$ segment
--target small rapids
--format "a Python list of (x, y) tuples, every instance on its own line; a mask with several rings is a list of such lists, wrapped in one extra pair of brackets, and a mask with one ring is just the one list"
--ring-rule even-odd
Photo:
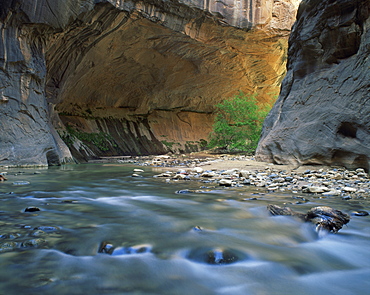
[[(304, 223), (289, 216), (271, 216), (266, 209), (267, 204), (288, 205), (296, 211), (306, 212), (313, 206), (329, 206), (350, 214), (354, 210), (370, 210), (368, 199), (345, 200), (334, 197), (319, 197), (314, 194), (295, 195), (291, 192), (268, 192), (262, 188), (246, 186), (240, 187), (222, 187), (197, 181), (169, 181), (152, 177), (157, 173), (149, 168), (138, 177), (132, 177), (133, 166), (115, 164), (90, 164), (49, 168), (44, 170), (26, 169), (8, 169), (8, 181), (0, 183), (0, 294), (187, 294), (239, 294), (243, 295), (276, 294), (366, 294), (370, 288), (370, 216), (351, 216), (351, 221), (336, 234), (329, 234), (319, 237), (311, 223)], [(307, 202), (295, 202), (304, 197)]]

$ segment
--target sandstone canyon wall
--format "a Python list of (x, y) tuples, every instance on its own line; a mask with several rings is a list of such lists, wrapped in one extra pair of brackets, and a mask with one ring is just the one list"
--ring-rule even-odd
[(346, 0), (338, 1), (304, 0), (301, 5), (290, 37), (288, 57), (288, 71), (282, 86), (281, 94), (265, 122), (262, 136), (257, 151), (257, 159), (278, 163), (309, 164), (343, 165), (351, 168), (362, 167), (369, 170), (370, 156), (370, 0)]
[(210, 130), (213, 119), (213, 105), (241, 90), (247, 93), (259, 92), (261, 102), (271, 99), (271, 94), (276, 93), (285, 72), (285, 55), (288, 32), (295, 19), (298, 0), (277, 0), (212, 1), (190, 0), (177, 1), (155, 0), (151, 1), (35, 0), (3, 0), (0, 9), (0, 130), (0, 165), (51, 165), (78, 160), (82, 161), (96, 156), (125, 155), (164, 153), (170, 150), (189, 151), (202, 144)]

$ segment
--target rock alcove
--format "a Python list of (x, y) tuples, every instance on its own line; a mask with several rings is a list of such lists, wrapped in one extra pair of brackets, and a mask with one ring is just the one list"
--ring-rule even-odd
[(68, 1), (5, 1), (0, 13), (2, 29), (0, 51), (1, 75), (0, 96), (0, 121), (2, 132), (2, 139), (0, 143), (0, 165), (53, 165), (76, 160), (83, 161), (101, 156), (158, 154), (169, 152), (189, 152), (199, 149), (205, 143), (213, 122), (214, 105), (238, 92), (257, 93), (260, 103), (271, 103), (278, 92), (285, 70), (287, 40), (299, 1), (241, 1), (238, 7), (232, 2), (204, 1), (94, 1), (90, 0)]

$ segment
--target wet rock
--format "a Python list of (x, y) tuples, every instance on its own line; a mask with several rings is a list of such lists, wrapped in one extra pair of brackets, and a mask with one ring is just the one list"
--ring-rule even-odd
[(22, 242), (20, 245), (21, 248), (37, 248), (46, 246), (47, 244), (46, 240), (42, 238), (35, 238), (37, 239), (33, 239)]
[(143, 177), (140, 175), (135, 173), (131, 175), (133, 176), (131, 177)]
[(198, 248), (190, 251), (187, 258), (193, 261), (203, 263), (214, 265), (222, 265), (235, 263), (242, 260), (246, 259), (247, 255), (237, 250), (231, 249), (213, 248), (215, 249), (205, 248)]
[(14, 250), (17, 248), (18, 244), (15, 242), (4, 242), (0, 243), (0, 253), (13, 251)]
[(76, 200), (62, 200), (61, 203), (70, 204), (74, 204), (79, 202)]
[(99, 253), (108, 254), (113, 256), (124, 255), (133, 254), (137, 254), (150, 253), (152, 250), (152, 246), (150, 245), (145, 244), (132, 246), (128, 247), (116, 247), (112, 244), (109, 242), (102, 242), (99, 247), (98, 252)]
[(305, 214), (294, 212), (291, 208), (287, 207), (281, 207), (276, 205), (272, 205), (270, 203), (267, 207), (268, 211), (273, 215), (275, 216), (277, 215), (290, 216), (294, 216), (304, 221), (305, 219)]
[(339, 190), (330, 190), (330, 191), (322, 193), (323, 196), (339, 196), (341, 195), (341, 191)]
[(114, 247), (111, 243), (105, 241), (101, 243), (98, 250), (98, 253), (102, 253), (111, 255), (113, 253)]
[(346, 224), (350, 221), (350, 216), (347, 214), (329, 207), (325, 206), (320, 206), (312, 208), (305, 214), (297, 212), (292, 211), (289, 207), (281, 207), (274, 205), (269, 204), (267, 207), (268, 211), (273, 215), (280, 215), (293, 216), (297, 217), (302, 220), (313, 223), (316, 227), (316, 231), (320, 232), (324, 230), (329, 232), (336, 233)]
[(31, 232), (30, 235), (32, 237), (41, 237), (47, 235), (47, 233), (41, 230), (35, 230)]
[(41, 209), (37, 207), (28, 207), (23, 211), (26, 212), (34, 212), (41, 211)]
[(0, 239), (6, 239), (11, 240), (16, 239), (22, 236), (21, 234), (17, 233), (7, 233), (9, 234), (4, 234), (0, 235)]
[(354, 211), (350, 214), (352, 215), (357, 216), (367, 216), (370, 214), (366, 211), (359, 210), (361, 211)]
[(5, 177), (5, 176), (1, 174), (0, 175), (0, 181), (5, 181), (8, 179), (6, 178)]
[(137, 254), (141, 254), (148, 253), (152, 252), (152, 247), (153, 246), (144, 244), (142, 245), (137, 245), (129, 247), (118, 247), (114, 249), (111, 255), (114, 256), (120, 255)]
[(315, 207), (310, 209), (306, 215), (306, 220), (311, 222), (315, 224), (317, 231), (323, 230), (327, 230), (329, 232), (337, 233), (342, 227), (350, 221), (350, 217), (348, 214), (344, 213), (339, 210), (336, 210), (330, 207), (324, 206)]
[(199, 226), (195, 226), (191, 229), (194, 231), (199, 231), (197, 232), (202, 231), (204, 230)]
[(35, 230), (39, 230), (47, 233), (56, 232), (60, 230), (60, 228), (55, 226), (38, 226), (40, 227), (36, 227)]
[(202, 193), (205, 191), (199, 190), (195, 190), (187, 189), (183, 189), (185, 190), (180, 190), (176, 191), (176, 194), (183, 194), (198, 193)]

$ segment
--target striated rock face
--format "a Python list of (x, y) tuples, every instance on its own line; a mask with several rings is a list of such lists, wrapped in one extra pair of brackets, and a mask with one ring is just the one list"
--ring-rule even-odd
[(288, 57), (288, 71), (283, 83), (280, 96), (265, 122), (262, 136), (257, 151), (257, 159), (278, 163), (305, 164), (312, 163), (334, 165), (343, 165), (349, 168), (363, 167), (369, 170), (370, 160), (370, 60), (370, 2), (365, 0), (320, 1), (307, 0), (301, 4), (291, 36)]
[(298, 1), (292, 0), (280, 1), (240, 1), (236, 6), (234, 2), (190, 1), (95, 1), (91, 0), (57, 1), (39, 0), (35, 1), (11, 0), (3, 1), (0, 13), (1, 28), (0, 49), (0, 165), (51, 165), (72, 161), (72, 156), (82, 161), (96, 156), (149, 154), (164, 153), (168, 151), (190, 151), (198, 148), (205, 140), (213, 122), (212, 107), (224, 98), (232, 96), (241, 90), (247, 93), (260, 92), (260, 102), (271, 102), (271, 93), (276, 93), (285, 70), (285, 55), (287, 35), (295, 17), (295, 10)]
[(221, 1), (217, 0), (179, 0), (181, 2), (191, 6), (206, 10), (214, 14), (221, 17), (229, 24), (233, 26), (242, 28), (263, 27), (271, 29), (290, 30), (295, 20), (295, 15), (299, 4), (302, 0), (242, 0), (238, 1), (230, 0), (225, 0)]

